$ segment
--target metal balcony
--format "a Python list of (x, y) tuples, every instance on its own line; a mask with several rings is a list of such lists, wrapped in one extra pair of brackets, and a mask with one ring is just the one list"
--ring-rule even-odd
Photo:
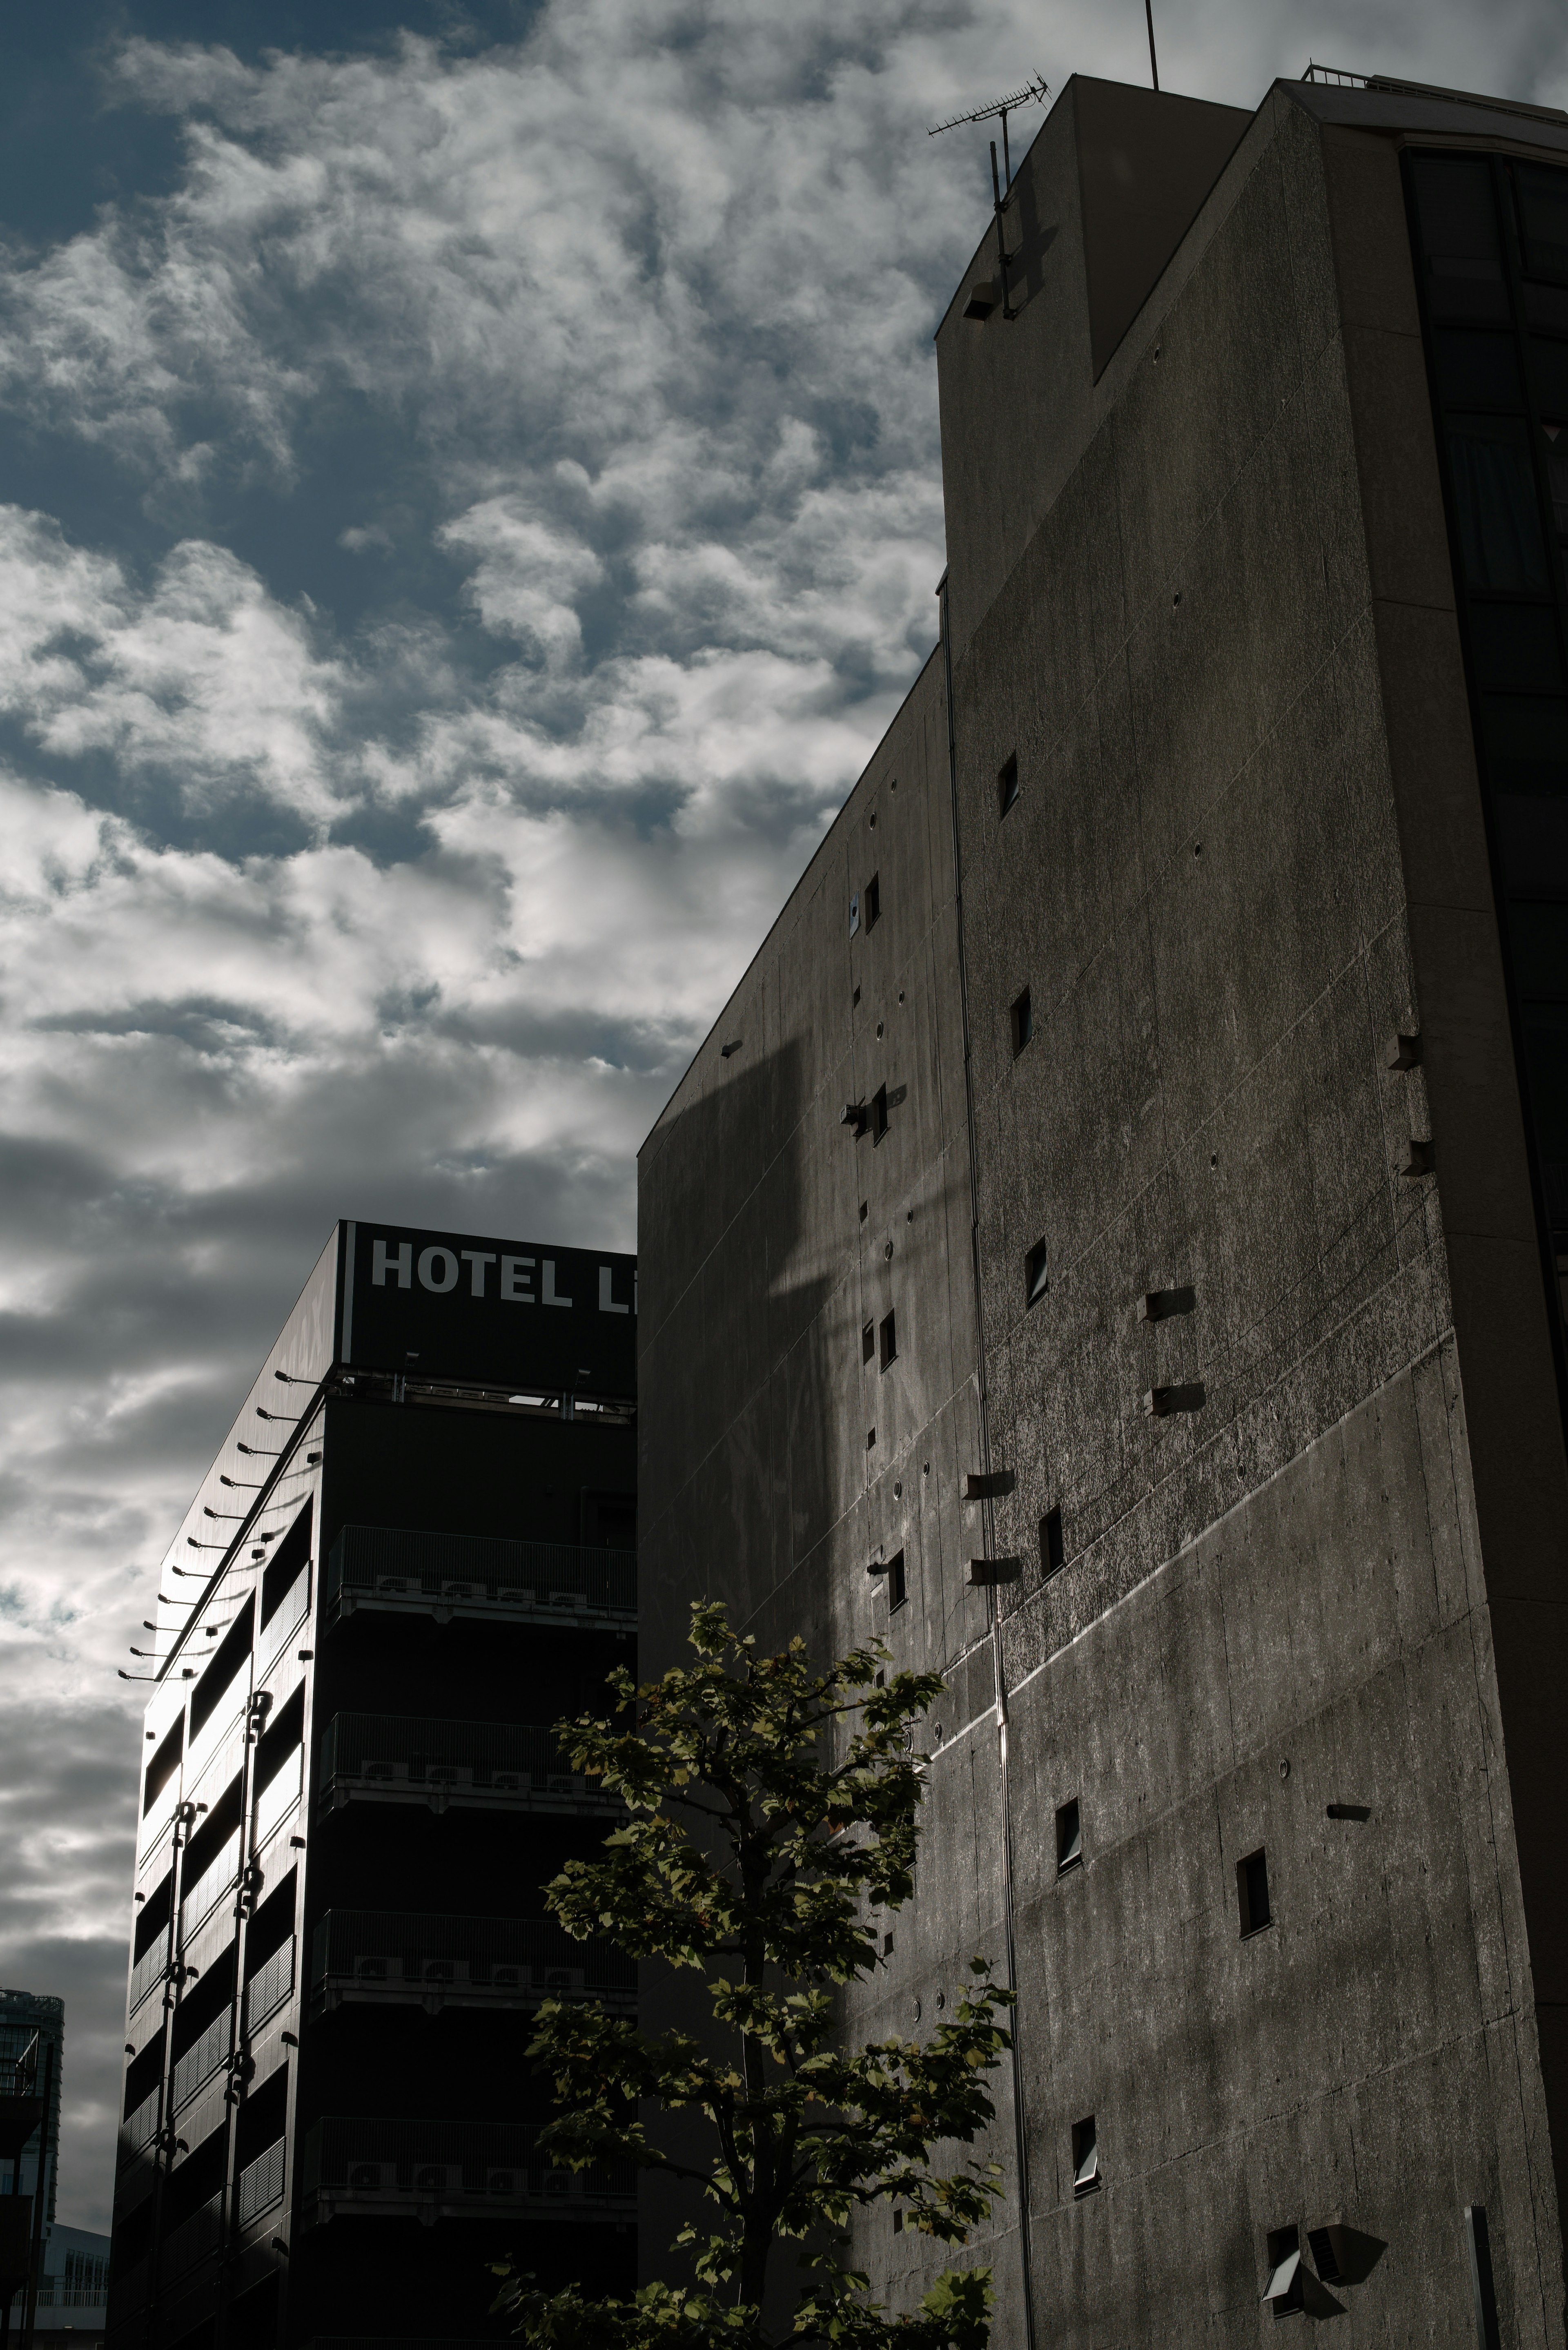
[(592, 1781), (573, 1771), (552, 1731), (540, 1727), (342, 1713), (333, 1719), (323, 1734), (319, 1796), (323, 1808), (336, 1808), (355, 1801), (422, 1804), (439, 1814), (453, 1807), (598, 1817), (616, 1814), (620, 1807)]
[(286, 2157), (286, 2140), (280, 2138), (238, 2174), (235, 2190), (235, 2219), (237, 2226), (244, 2226), (281, 2201), (284, 2193)]
[(233, 2048), (233, 2011), (225, 2009), (173, 2064), (170, 2085), (170, 2113), (176, 2113), (224, 2066)]
[(223, 2197), (219, 2192), (168, 2233), (163, 2242), (159, 2262), (160, 2281), (163, 2285), (174, 2282), (203, 2261), (217, 2254), (221, 2237)]
[(403, 2120), (329, 2116), (316, 2124), (306, 2137), (302, 2170), (302, 2221), (308, 2226), (348, 2216), (402, 2216), (424, 2221), (461, 2218), (524, 2219), (556, 2222), (631, 2220), (636, 2213), (636, 2173), (631, 2164), (576, 2174), (554, 2167), (537, 2147), (541, 2125)]
[(637, 1555), (629, 1551), (351, 1526), (343, 1529), (327, 1562), (324, 1608), (327, 1622), (341, 1620), (360, 1608), (427, 1616), (441, 1623), (458, 1617), (571, 1627), (597, 1623), (623, 1630), (635, 1627), (637, 1610)]
[(244, 1987), (244, 2033), (248, 2037), (292, 1994), (295, 1979), (295, 1944), (292, 1936), (259, 1968)]
[(317, 1927), (313, 1950), (312, 1997), (327, 2012), (344, 2002), (419, 2005), (433, 2014), (448, 2007), (533, 2011), (546, 1998), (598, 2002), (618, 2014), (636, 2012), (636, 1963), (602, 1937), (576, 1942), (554, 1922), (331, 1910)]

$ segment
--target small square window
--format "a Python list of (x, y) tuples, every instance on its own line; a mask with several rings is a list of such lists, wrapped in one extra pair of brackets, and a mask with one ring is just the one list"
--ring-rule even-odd
[(1004, 816), (1017, 801), (1019, 795), (1019, 775), (1017, 754), (1009, 754), (998, 774), (997, 781), (999, 816)]
[(863, 894), (863, 910), (865, 927), (867, 931), (876, 925), (879, 918), (879, 876), (873, 876), (866, 885)]
[(873, 1097), (871, 1104), (870, 1128), (874, 1145), (886, 1136), (888, 1127), (888, 1090), (884, 1084)]
[(1056, 1846), (1058, 1876), (1083, 1863), (1083, 1845), (1079, 1799), (1072, 1799), (1056, 1811)]
[(1038, 1302), (1048, 1292), (1049, 1284), (1047, 1244), (1043, 1238), (1030, 1249), (1025, 1257), (1025, 1300), (1026, 1309)]
[(905, 1604), (907, 1597), (907, 1589), (904, 1555), (900, 1550), (888, 1565), (886, 1580), (889, 1613), (894, 1612)]
[(876, 1352), (876, 1339), (875, 1326), (871, 1321), (863, 1326), (861, 1336), (862, 1354), (863, 1364), (869, 1363)]
[(1271, 1910), (1265, 1851), (1261, 1848), (1237, 1864), (1237, 1880), (1241, 1934), (1244, 1938), (1271, 1925)]
[(885, 1373), (897, 1357), (896, 1311), (890, 1310), (880, 1323), (878, 1333), (878, 1356), (880, 1371)]
[(1262, 2298), (1271, 2303), (1276, 2320), (1303, 2310), (1303, 2303), (1299, 2230), (1295, 2225), (1271, 2231), (1267, 2238), (1267, 2254), (1270, 2274)]
[(1040, 1556), (1043, 1577), (1049, 1577), (1060, 1570), (1064, 1561), (1064, 1550), (1061, 1510), (1055, 1506), (1041, 1519), (1039, 1526)]
[(1031, 1040), (1033, 1032), (1031, 993), (1026, 987), (1015, 1000), (1011, 1007), (1010, 1019), (1012, 1055), (1016, 1058)]
[(1072, 2133), (1072, 2152), (1075, 2196), (1082, 2196), (1097, 2189), (1100, 2183), (1095, 2116), (1091, 2115), (1075, 2125)]

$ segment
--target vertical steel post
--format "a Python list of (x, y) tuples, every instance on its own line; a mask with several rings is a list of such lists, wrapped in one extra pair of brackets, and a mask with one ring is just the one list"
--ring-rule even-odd
[(44, 2073), (41, 2112), (38, 2126), (39, 2148), (33, 2210), (33, 2233), (26, 2283), (24, 2292), (24, 2307), (20, 2350), (33, 2350), (46, 2195), (45, 2175), (48, 2151), (49, 2104), (55, 2051), (53, 2040), (44, 2039)]

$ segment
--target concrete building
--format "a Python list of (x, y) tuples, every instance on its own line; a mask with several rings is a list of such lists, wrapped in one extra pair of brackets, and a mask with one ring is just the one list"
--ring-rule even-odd
[(568, 1769), (550, 1728), (635, 1654), (635, 1260), (514, 1242), (343, 1222), (335, 1232), (165, 1555), (148, 1705), (109, 2308), (114, 2350), (482, 2342), (500, 2335), (486, 2263), (514, 2252), (544, 2278), (630, 2275), (634, 2246), (631, 2178), (550, 2170), (535, 2147), (547, 2106), (524, 2053), (544, 1995), (588, 1991), (630, 2008), (634, 1970), (609, 1948), (573, 1943), (546, 1918), (542, 1887), (569, 1856), (596, 1849), (609, 1824), (606, 1801)]
[[(644, 1669), (680, 1648), (690, 1598), (715, 1591), (764, 1639), (800, 1630), (819, 1654), (880, 1632), (900, 1664), (942, 1669), (917, 1894), (847, 2028), (929, 2033), (970, 1952), (986, 1950), (1017, 1982), (1017, 2046), (992, 2135), (1009, 2189), (991, 2241), (1005, 2349), (1254, 2342), (1294, 2312), (1350, 2311), (1347, 2342), (1563, 2344), (1563, 2183), (1568, 2157), (1568, 1924), (1562, 1837), (1568, 1530), (1561, 1274), (1568, 1264), (1568, 116), (1348, 78), (1276, 84), (1254, 114), (1076, 78), (1055, 101), (937, 334), (948, 545), (940, 645), (640, 1154), (642, 1572)], [(856, 2262), (907, 2303), (933, 2260), (880, 2209), (857, 2229)], [(669, 2205), (646, 2195), (643, 2267), (668, 2265)]]

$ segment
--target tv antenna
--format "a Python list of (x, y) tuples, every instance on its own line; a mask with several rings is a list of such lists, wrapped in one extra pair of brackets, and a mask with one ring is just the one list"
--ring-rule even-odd
[(928, 136), (935, 136), (950, 130), (1000, 116), (1007, 192), (1011, 188), (1011, 170), (1007, 127), (1008, 113), (1033, 102), (1045, 103), (1050, 95), (1049, 87), (1042, 76), (1035, 75), (1021, 87), (997, 100), (929, 129)]

